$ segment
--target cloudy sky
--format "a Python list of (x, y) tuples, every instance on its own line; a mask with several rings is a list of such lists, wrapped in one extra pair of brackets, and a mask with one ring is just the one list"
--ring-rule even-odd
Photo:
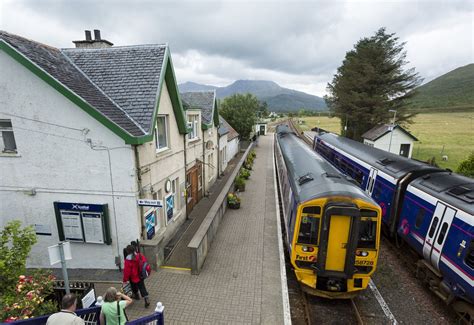
[(109, 0), (0, 0), (0, 29), (57, 47), (73, 47), (71, 41), (84, 39), (84, 29), (101, 29), (102, 37), (118, 45), (165, 43), (170, 45), (178, 82), (194, 81), (200, 83), (225, 86), (237, 79), (255, 79), (272, 80), (283, 86), (321, 96), (325, 94), (325, 89), (346, 54), (360, 38), (372, 36), (378, 28), (385, 26), (388, 32), (394, 33), (406, 44), (408, 67), (415, 67), (420, 76), (428, 81), (457, 67), (474, 62), (474, 0), (463, 0), (383, 1), (379, 0), (339, 1), (295, 0), (212, 1)]

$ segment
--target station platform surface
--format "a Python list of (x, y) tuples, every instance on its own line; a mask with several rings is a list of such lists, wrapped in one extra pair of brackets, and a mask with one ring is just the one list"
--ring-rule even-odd
[[(259, 137), (258, 145), (255, 149), (257, 155), (250, 178), (246, 184), (246, 191), (241, 193), (241, 208), (237, 210), (227, 210), (219, 226), (218, 231), (199, 275), (191, 275), (190, 271), (176, 269), (162, 268), (152, 273), (145, 283), (150, 295), (151, 306), (145, 310), (143, 300), (136, 301), (126, 310), (130, 320), (152, 314), (154, 304), (159, 301), (164, 305), (164, 318), (166, 324), (282, 324), (289, 323), (289, 308), (287, 304), (287, 291), (284, 270), (281, 270), (279, 241), (277, 207), (275, 200), (275, 188), (272, 151), (273, 134)], [(96, 284), (97, 295), (101, 295), (101, 289), (114, 284), (110, 280), (116, 280), (119, 288), (122, 275), (117, 269), (96, 273), (104, 281), (99, 288)], [(80, 278), (94, 279), (94, 270), (81, 270)], [(198, 215), (197, 205), (193, 213)], [(203, 209), (201, 213), (206, 214), (207, 210)], [(70, 278), (75, 278), (72, 271)]]

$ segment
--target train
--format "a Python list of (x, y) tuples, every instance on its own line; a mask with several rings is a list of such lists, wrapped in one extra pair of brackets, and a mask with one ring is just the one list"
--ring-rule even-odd
[(309, 294), (332, 299), (345, 299), (354, 297), (362, 290), (366, 289), (372, 276), (376, 269), (379, 253), (382, 211), (379, 205), (350, 179), (340, 173), (305, 143), (286, 125), (280, 125), (276, 127), (274, 153), (279, 191), (282, 204), (285, 242), (292, 266), (303, 290)]
[(321, 155), (339, 171), (353, 180), (382, 207), (382, 229), (398, 246), (407, 245), (417, 253), (416, 275), (426, 283), (433, 292), (448, 304), (452, 305), (457, 313), (465, 319), (474, 320), (474, 184), (474, 179), (459, 175), (450, 171), (431, 166), (423, 162), (399, 156), (335, 134), (323, 132), (315, 135), (313, 141), (313, 150)]

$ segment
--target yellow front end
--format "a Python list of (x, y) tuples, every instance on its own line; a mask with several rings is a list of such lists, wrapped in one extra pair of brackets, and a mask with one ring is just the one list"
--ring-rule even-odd
[(311, 294), (329, 298), (350, 298), (367, 287), (371, 275), (375, 270), (377, 264), (378, 252), (380, 238), (381, 210), (378, 206), (362, 200), (353, 200), (343, 197), (330, 197), (310, 201), (300, 205), (297, 212), (294, 227), (291, 259), (297, 278), (304, 290)]

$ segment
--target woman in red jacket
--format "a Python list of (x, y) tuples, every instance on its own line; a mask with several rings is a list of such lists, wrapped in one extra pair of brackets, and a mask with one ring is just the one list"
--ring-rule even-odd
[(144, 279), (140, 278), (140, 273), (139, 254), (137, 254), (135, 248), (129, 244), (124, 250), (125, 256), (124, 264), (123, 281), (124, 285), (129, 281), (131, 285), (132, 290), (134, 299), (139, 300), (140, 298), (138, 292), (139, 290), (141, 295), (144, 299), (146, 309), (150, 304), (147, 290), (145, 286)]

